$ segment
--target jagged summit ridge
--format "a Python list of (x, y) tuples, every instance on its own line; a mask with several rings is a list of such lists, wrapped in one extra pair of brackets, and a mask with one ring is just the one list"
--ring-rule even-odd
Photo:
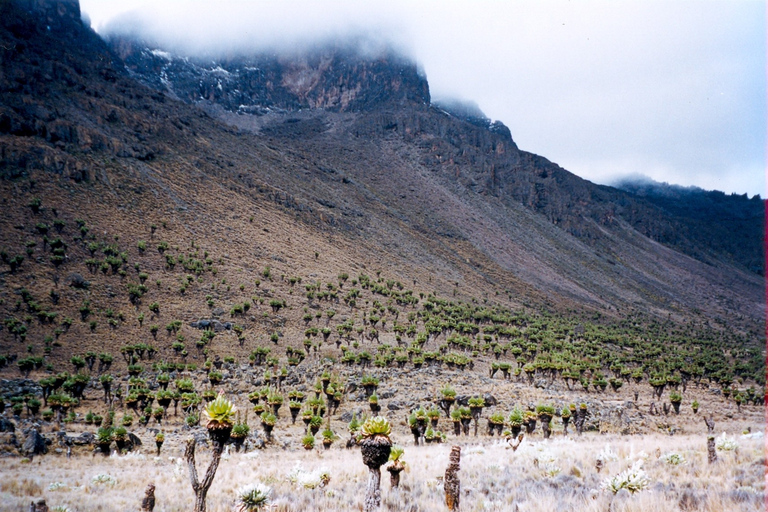
[(374, 56), (363, 54), (353, 44), (330, 44), (304, 51), (280, 54), (270, 53), (257, 53), (213, 59), (177, 55), (148, 43), (123, 36), (109, 37), (109, 45), (125, 63), (127, 69), (153, 88), (164, 91), (186, 102), (206, 101), (215, 103), (232, 112), (259, 114), (276, 110), (295, 111), (305, 109), (321, 109), (333, 112), (367, 111), (389, 105), (405, 105), (424, 108), (430, 104), (429, 86), (422, 70), (415, 64), (392, 50), (383, 51)]

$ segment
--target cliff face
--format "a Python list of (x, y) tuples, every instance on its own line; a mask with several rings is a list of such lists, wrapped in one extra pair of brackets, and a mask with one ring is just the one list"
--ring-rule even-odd
[(321, 109), (333, 112), (347, 112), (371, 110), (386, 105), (425, 107), (431, 102), (427, 80), (414, 64), (391, 52), (383, 52), (375, 56), (362, 55), (352, 46), (329, 46), (299, 54), (261, 54), (213, 60), (174, 55), (170, 53), (124, 37), (115, 37), (110, 40), (111, 46), (129, 69), (149, 85), (188, 102), (210, 101), (234, 112), (257, 114), (273, 110)]

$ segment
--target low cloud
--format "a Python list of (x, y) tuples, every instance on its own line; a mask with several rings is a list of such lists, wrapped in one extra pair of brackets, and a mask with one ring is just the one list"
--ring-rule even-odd
[(179, 52), (212, 55), (251, 51), (290, 51), (318, 43), (363, 34), (372, 52), (379, 45), (390, 45), (423, 65), (434, 96), (473, 100), (488, 117), (504, 121), (521, 149), (537, 152), (585, 178), (603, 183), (620, 174), (639, 173), (664, 181), (734, 192), (765, 195), (766, 95), (766, 14), (763, 2), (667, 2), (648, 0), (617, 2), (570, 2), (566, 0), (503, 2), (423, 1), (419, 2), (295, 1), (193, 1), (113, 2), (109, 0), (80, 0), (100, 34), (132, 32)]

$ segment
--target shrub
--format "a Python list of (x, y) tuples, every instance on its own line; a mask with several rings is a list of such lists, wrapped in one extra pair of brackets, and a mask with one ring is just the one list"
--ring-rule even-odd
[(255, 511), (265, 508), (269, 505), (270, 497), (272, 489), (264, 484), (251, 484), (239, 488), (236, 492), (237, 497), (236, 502), (238, 512)]
[(626, 489), (632, 495), (649, 487), (650, 483), (650, 478), (642, 469), (643, 460), (638, 460), (630, 468), (619, 474), (604, 481), (602, 487), (615, 495), (620, 489)]

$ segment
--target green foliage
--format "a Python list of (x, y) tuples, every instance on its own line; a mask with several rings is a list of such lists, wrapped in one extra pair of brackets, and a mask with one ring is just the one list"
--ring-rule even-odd
[(402, 457), (405, 451), (403, 447), (398, 445), (392, 445), (390, 452), (389, 460), (393, 462), (402, 461)]
[(515, 406), (509, 416), (508, 421), (511, 426), (522, 426), (524, 421), (524, 415), (523, 411), (519, 406)]
[(389, 436), (391, 432), (391, 427), (387, 419), (381, 416), (376, 416), (368, 419), (364, 422), (361, 428), (361, 436), (364, 438), (380, 435), (381, 436)]
[(220, 395), (215, 399), (207, 404), (203, 412), (204, 417), (207, 421), (206, 428), (210, 429), (215, 428), (231, 427), (234, 423), (236, 409), (233, 403)]

